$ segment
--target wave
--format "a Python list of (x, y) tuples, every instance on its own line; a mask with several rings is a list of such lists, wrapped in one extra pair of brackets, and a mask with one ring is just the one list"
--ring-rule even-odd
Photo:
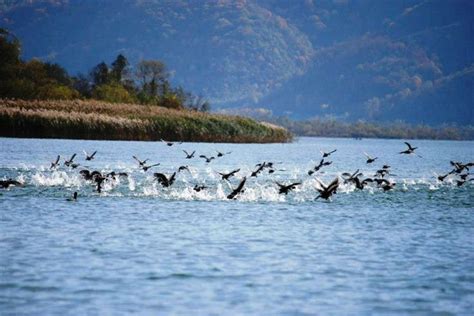
[[(121, 165), (114, 172), (126, 172), (128, 177), (117, 177), (103, 182), (102, 193), (96, 193), (96, 184), (83, 179), (78, 170), (61, 169), (57, 170), (51, 170), (45, 166), (22, 165), (17, 168), (4, 168), (0, 169), (3, 179), (12, 178), (26, 185), (22, 188), (11, 187), (8, 191), (19, 190), (24, 190), (31, 193), (57, 197), (60, 192), (67, 194), (76, 190), (81, 197), (94, 196), (134, 197), (155, 198), (169, 200), (227, 201), (227, 196), (238, 184), (242, 176), (247, 175), (247, 181), (244, 188), (244, 192), (238, 196), (238, 200), (246, 202), (270, 202), (283, 203), (287, 202), (298, 203), (313, 201), (317, 195), (318, 182), (314, 176), (309, 176), (303, 172), (304, 168), (296, 167), (285, 170), (281, 169), (273, 174), (263, 173), (256, 177), (248, 177), (254, 167), (250, 166), (243, 167), (239, 173), (229, 181), (222, 180), (220, 175), (213, 169), (207, 166), (201, 169), (189, 166), (189, 170), (177, 174), (176, 181), (170, 188), (164, 188), (155, 180), (151, 171), (144, 172), (128, 165)], [(455, 177), (450, 177), (441, 182), (434, 177), (407, 178), (394, 177), (386, 178), (391, 182), (398, 183), (392, 191), (385, 192), (375, 184), (369, 184), (362, 190), (357, 189), (353, 184), (341, 182), (337, 192), (337, 196), (352, 194), (368, 196), (380, 194), (401, 194), (407, 192), (440, 192), (462, 190), (472, 193), (473, 183), (469, 181), (459, 188)], [(303, 182), (287, 195), (279, 194), (276, 182), (285, 183), (298, 182)], [(317, 179), (327, 183), (336, 176), (341, 178), (342, 172), (329, 172), (319, 174)], [(108, 165), (99, 171), (105, 175), (113, 170)], [(203, 185), (208, 188), (198, 192), (193, 189), (195, 185)], [(166, 174), (170, 175), (175, 169), (170, 168)]]

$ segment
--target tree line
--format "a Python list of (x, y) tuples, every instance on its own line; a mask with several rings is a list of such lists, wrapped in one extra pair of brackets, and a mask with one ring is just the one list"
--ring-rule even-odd
[(210, 103), (201, 96), (196, 96), (180, 87), (173, 87), (169, 82), (170, 75), (165, 64), (158, 60), (142, 60), (132, 68), (126, 57), (120, 53), (111, 64), (103, 62), (96, 65), (87, 75), (81, 74), (71, 77), (62, 66), (56, 63), (45, 62), (35, 59), (26, 62), (20, 58), (21, 42), (8, 30), (0, 28), (0, 98), (12, 98), (30, 100), (48, 100), (94, 99), (114, 103), (135, 103), (147, 105), (154, 105), (177, 109), (187, 109), (206, 112), (210, 111)]

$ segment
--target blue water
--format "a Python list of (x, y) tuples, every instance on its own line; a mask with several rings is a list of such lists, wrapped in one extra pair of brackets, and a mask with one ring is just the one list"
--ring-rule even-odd
[[(160, 142), (130, 142), (12, 139), (0, 138), (0, 179), (15, 178), (26, 186), (0, 189), (0, 315), (166, 314), (229, 315), (326, 315), (403, 314), (426, 315), (472, 315), (474, 308), (474, 181), (457, 188), (454, 175), (441, 184), (434, 176), (451, 170), (450, 160), (466, 162), (474, 160), (474, 142), (434, 141), (412, 141), (421, 157), (398, 155), (405, 147), (402, 140), (366, 140), (303, 138), (291, 144), (253, 145), (185, 143), (169, 147)], [(332, 201), (314, 200), (317, 195), (315, 176), (309, 177), (306, 172), (320, 161), (320, 149), (328, 151), (334, 148), (338, 150), (329, 158), (334, 163), (315, 175), (326, 184), (336, 176), (359, 169), (368, 177), (383, 164), (391, 165), (392, 174), (389, 179), (397, 183), (394, 191), (384, 192), (373, 184), (360, 192), (348, 184), (341, 186)], [(84, 168), (108, 172), (113, 170), (127, 172), (130, 177), (107, 182), (101, 195), (77, 173)], [(244, 175), (248, 175), (262, 161), (278, 162), (275, 173), (248, 179), (245, 192), (232, 202), (225, 197)], [(179, 173), (175, 185), (163, 189), (152, 177), (153, 172), (171, 173), (185, 163), (191, 171)], [(48, 167), (58, 154), (66, 157), (78, 153), (76, 161), (82, 165), (74, 171), (64, 167), (51, 171)], [(206, 164), (202, 158), (186, 160), (182, 149), (200, 154), (215, 155), (215, 150), (232, 153)], [(286, 196), (279, 196), (274, 182), (304, 181), (302, 185)], [(138, 169), (132, 155), (162, 164), (146, 173)], [(215, 171), (230, 171), (236, 168), (242, 169), (228, 185)], [(86, 162), (81, 150), (98, 151), (95, 161)], [(366, 165), (364, 152), (380, 158), (372, 165)], [(204, 184), (210, 188), (202, 192), (192, 191), (194, 184)], [(77, 202), (66, 200), (75, 190), (80, 194)]]

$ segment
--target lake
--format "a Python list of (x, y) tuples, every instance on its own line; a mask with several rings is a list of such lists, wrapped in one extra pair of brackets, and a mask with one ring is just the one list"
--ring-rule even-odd
[[(362, 315), (367, 314), (472, 315), (474, 305), (474, 181), (457, 186), (458, 175), (453, 174), (440, 183), (435, 176), (451, 171), (450, 161), (474, 161), (474, 142), (410, 140), (419, 156), (397, 154), (407, 148), (402, 140), (302, 138), (290, 144), (231, 144), (179, 143), (169, 146), (162, 142), (131, 142), (21, 139), (0, 138), (0, 179), (14, 178), (26, 186), (0, 189), (0, 308), (2, 315), (168, 314), (297, 315)], [(385, 177), (397, 185), (386, 193), (373, 182), (361, 191), (342, 181), (342, 173), (360, 171), (365, 179), (385, 164), (390, 165), (390, 174)], [(128, 176), (104, 181), (100, 195), (92, 182), (83, 179), (79, 173), (83, 168), (103, 172), (126, 172)], [(317, 199), (317, 179), (327, 184), (338, 175), (342, 184), (330, 201)], [(190, 168), (178, 173), (174, 184), (165, 189), (153, 177), (154, 171), (170, 175), (182, 164)], [(338, 149), (327, 158), (332, 164), (309, 176), (307, 172), (320, 162), (320, 150), (327, 151)], [(278, 194), (276, 183), (303, 182), (286, 196)], [(266, 168), (256, 177), (249, 177), (257, 163), (274, 162), (273, 174)], [(245, 191), (232, 200), (225, 198), (246, 175)], [(145, 172), (138, 167), (133, 155), (159, 165)], [(75, 152), (80, 166), (72, 171), (62, 163)], [(229, 172), (239, 167), (239, 172), (227, 182), (216, 172)], [(227, 154), (206, 163), (199, 155), (216, 156), (216, 150)], [(57, 155), (61, 155), (61, 166), (54, 171), (49, 168)], [(83, 151), (98, 151), (94, 160), (85, 161)], [(378, 158), (373, 164), (366, 164), (365, 152)], [(183, 150), (196, 152), (194, 159), (186, 159)], [(206, 185), (200, 193), (193, 190), (194, 185)], [(67, 201), (76, 190), (78, 201)]]

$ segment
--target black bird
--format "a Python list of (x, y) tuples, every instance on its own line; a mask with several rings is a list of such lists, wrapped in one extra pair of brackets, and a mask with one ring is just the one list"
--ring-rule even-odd
[(17, 186), (21, 187), (24, 185), (21, 182), (14, 180), (10, 178), (11, 179), (5, 180), (0, 180), (0, 187), (5, 189), (11, 186)]
[(78, 193), (76, 192), (74, 192), (72, 197), (68, 198), (67, 201), (77, 201)]
[(102, 189), (102, 185), (103, 183), (107, 178), (103, 176), (99, 173), (97, 172), (96, 174), (95, 172), (92, 178), (96, 183), (97, 187), (96, 189), (98, 193), (101, 193)]
[(195, 151), (193, 151), (193, 152), (189, 154), (186, 150), (184, 150), (182, 151), (186, 154), (186, 158), (184, 159), (192, 159), (194, 157), (195, 153)]
[(385, 179), (373, 179), (384, 191), (388, 191), (392, 189), (396, 186), (396, 183), (391, 182)]
[(196, 184), (193, 188), (194, 191), (199, 192), (203, 190), (208, 188), (207, 186), (203, 185), (198, 185)]
[(388, 191), (392, 189), (396, 186), (396, 183), (392, 182), (388, 182), (388, 181), (384, 183), (381, 186), (384, 191)]
[(376, 177), (380, 177), (383, 178), (390, 173), (388, 169), (381, 169), (377, 170), (374, 176)]
[(89, 161), (93, 160), (95, 155), (97, 152), (98, 151), (94, 151), (91, 155), (87, 155), (89, 154), (85, 151), (84, 152), (85, 156), (86, 156), (85, 160), (88, 161)]
[(370, 182), (374, 182), (373, 181), (371, 178), (367, 178), (362, 181), (357, 177), (355, 177), (353, 181), (357, 189), (362, 190), (363, 190), (366, 185)]
[(135, 156), (132, 156), (139, 164), (140, 167), (143, 167), (149, 159), (146, 159), (142, 161)]
[(279, 194), (283, 194), (287, 195), (290, 191), (296, 188), (296, 186), (303, 184), (300, 182), (293, 183), (288, 185), (284, 185), (277, 182), (274, 182), (278, 185), (279, 189)]
[(169, 178), (165, 177), (167, 176), (161, 173), (154, 173), (154, 176), (157, 180), (163, 187), (167, 187), (171, 186), (174, 182), (176, 177), (176, 172), (174, 172)]
[(222, 178), (222, 180), (229, 180), (229, 178), (230, 178), (240, 171), (240, 169), (235, 169), (237, 170), (234, 170), (228, 173), (224, 173), (218, 172), (218, 174), (220, 174)]
[(474, 181), (474, 178), (467, 180), (462, 179), (464, 180), (456, 180), (456, 183), (458, 187), (462, 186), (464, 184), (468, 181)]
[(76, 163), (72, 163), (68, 166), (72, 169), (76, 169), (80, 164)]
[(232, 152), (223, 153), (216, 150), (217, 154), (217, 157), (223, 157), (225, 155), (232, 153)]
[(166, 141), (162, 139), (161, 140), (162, 142), (166, 144), (166, 145), (171, 147), (172, 146), (175, 144), (172, 142)]
[(150, 168), (160, 165), (160, 163), (155, 163), (157, 164), (149, 165), (150, 166), (143, 165), (142, 168), (144, 172), (148, 171)]
[(467, 178), (470, 174), (468, 173), (464, 174), (459, 175), (462, 180), (466, 180)]
[(324, 166), (328, 166), (332, 164), (332, 161), (326, 161), (325, 163), (324, 159), (321, 159), (320, 163), (313, 168), (312, 170), (308, 171), (308, 175), (312, 175), (313, 173), (317, 172)]
[(106, 175), (107, 178), (111, 178), (115, 180), (116, 178), (116, 176), (123, 177), (128, 177), (128, 174), (125, 172), (121, 172), (117, 173), (114, 171), (111, 172), (107, 174)]
[(241, 181), (237, 187), (237, 188), (232, 191), (227, 197), (227, 199), (233, 199), (239, 194), (244, 192), (243, 188), (245, 184), (246, 180), (246, 177), (243, 177)]
[(206, 163), (209, 163), (214, 159), (216, 158), (212, 156), (210, 157), (208, 157), (204, 155), (201, 155), (198, 157), (202, 158), (206, 160)]
[(259, 166), (256, 170), (251, 173), (251, 177), (257, 177), (258, 174), (263, 171), (263, 170), (266, 166), (266, 163), (265, 162), (257, 165), (258, 166)]
[(67, 159), (64, 163), (64, 165), (69, 166), (72, 164), (74, 159), (76, 155), (76, 153), (74, 153), (68, 161)]
[(50, 168), (51, 169), (55, 168), (59, 166), (60, 155), (58, 155), (56, 159), (56, 161), (52, 162)]
[(383, 164), (382, 169), (389, 169), (392, 167), (388, 165), (384, 165)]
[(367, 159), (366, 163), (368, 164), (372, 163), (377, 159), (379, 158), (377, 157), (373, 158), (369, 155), (366, 153), (364, 153), (367, 158)]
[(332, 161), (326, 161), (325, 163), (324, 161), (322, 165), (324, 166), (328, 166), (332, 164)]
[(331, 154), (337, 151), (337, 149), (333, 150), (329, 152), (326, 152), (320, 151), (322, 155), (323, 158), (329, 157)]
[(189, 167), (186, 165), (182, 166), (181, 165), (178, 169), (178, 172), (184, 171), (185, 170), (189, 172), (190, 172)]
[(343, 173), (342, 175), (344, 179), (344, 183), (351, 182), (353, 182), (355, 178), (356, 178), (362, 175), (363, 174), (359, 172), (359, 169), (357, 169), (354, 173), (350, 174), (351, 173)]
[[(404, 151), (399, 152), (399, 154), (414, 154), (416, 149), (419, 147), (412, 147), (408, 142), (404, 142), (408, 147), (408, 149)], [(421, 157), (420, 155), (419, 157)]]
[(350, 182), (354, 184), (355, 185), (357, 189), (363, 190), (364, 188), (368, 183), (373, 181), (372, 179), (368, 178), (365, 179), (361, 181), (359, 178), (359, 177), (363, 175), (363, 174), (359, 172), (359, 169), (352, 174), (347, 173), (343, 173), (342, 175), (344, 178), (344, 183)]
[(91, 180), (91, 178), (90, 171), (86, 169), (82, 170), (80, 170), (79, 173), (85, 180)]
[(89, 181), (91, 180), (95, 180), (96, 177), (102, 177), (102, 175), (99, 171), (95, 171), (91, 172), (89, 170), (85, 169), (79, 172), (85, 180)]
[(448, 177), (451, 173), (452, 175), (452, 172), (450, 172), (444, 175), (438, 175), (437, 178), (440, 182), (443, 182), (447, 176)]
[(450, 161), (450, 164), (455, 168), (453, 171), (459, 174), (460, 173), (462, 173), (465, 168), (468, 172), (469, 171), (469, 167), (474, 166), (474, 163), (468, 163), (464, 164), (460, 162), (458, 162)]
[(314, 199), (316, 200), (322, 198), (326, 200), (328, 200), (332, 195), (337, 193), (337, 189), (339, 185), (339, 178), (337, 177), (327, 186), (317, 179), (316, 180), (321, 188), (317, 188), (315, 189), (319, 192), (319, 196)]

